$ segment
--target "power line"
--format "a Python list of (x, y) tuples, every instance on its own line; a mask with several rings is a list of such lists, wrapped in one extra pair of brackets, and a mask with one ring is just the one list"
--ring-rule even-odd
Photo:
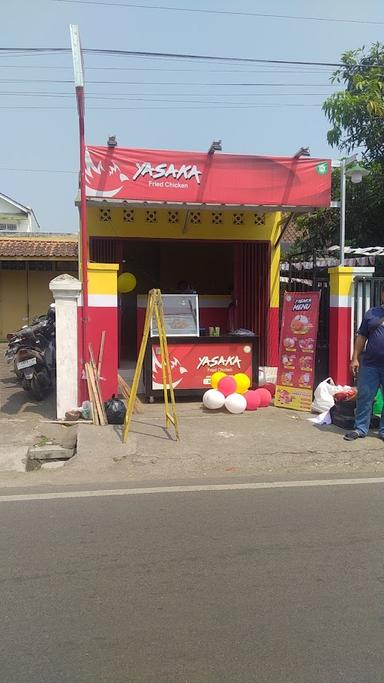
[[(162, 92), (160, 93), (86, 93), (86, 99), (108, 100), (130, 100), (145, 101), (143, 98), (150, 98), (157, 97), (146, 101), (163, 101), (162, 97), (184, 97), (186, 93), (168, 93)], [(326, 93), (314, 92), (310, 93), (288, 92), (276, 92), (250, 93), (246, 92), (244, 93), (187, 93), (191, 97), (226, 97), (230, 96), (243, 97), (278, 97), (295, 96), (299, 97), (306, 96), (314, 96), (323, 97), (332, 93)], [(32, 92), (22, 92), (0, 91), (0, 96), (35, 97), (42, 97), (71, 99), (75, 98), (73, 93), (41, 92), (36, 91)], [(178, 99), (173, 101), (187, 101)]]
[[(253, 82), (210, 82), (206, 83), (196, 82), (174, 81), (145, 81), (99, 80), (88, 80), (87, 85), (99, 84), (102, 85), (112, 85), (116, 84), (123, 85), (130, 85), (145, 86), (150, 85), (161, 86), (165, 85), (170, 86), (182, 86), (187, 87), (194, 86), (213, 87), (211, 86), (250, 87), (338, 87), (338, 84), (326, 83), (299, 83)], [(68, 80), (60, 79), (18, 79), (0, 78), (0, 83), (36, 83), (69, 84), (73, 86), (73, 81), (69, 79)]]
[[(292, 60), (279, 60), (248, 58), (238, 58), (223, 56), (203, 55), (193, 54), (171, 53), (136, 51), (86, 48), (81, 51), (86, 54), (107, 56), (126, 56), (137, 57), (174, 59), (183, 60), (201, 60), (210, 62), (215, 61), (231, 63), (253, 64), (251, 63), (266, 64), (314, 65), (317, 66), (342, 67), (346, 65), (339, 63)], [(0, 54), (21, 54), (25, 55), (30, 54), (66, 54), (70, 53), (70, 48), (24, 48), (12, 48), (1, 47)]]
[(299, 15), (292, 15), (252, 12), (225, 10), (214, 10), (199, 8), (183, 7), (183, 8), (155, 5), (144, 5), (136, 3), (104, 2), (98, 2), (94, 0), (52, 0), (55, 2), (61, 2), (69, 4), (81, 4), (97, 6), (112, 6), (138, 9), (167, 11), (208, 14), (217, 15), (238, 16), (251, 17), (310, 21), (360, 24), (373, 25), (383, 25), (384, 21), (366, 20), (343, 19), (327, 17), (318, 17)]
[[(145, 107), (141, 106), (137, 107), (90, 107), (87, 109), (94, 111), (101, 110), (105, 111), (132, 110), (144, 110), (148, 111), (157, 110), (171, 110), (175, 111), (186, 110), (196, 110), (213, 109), (217, 110), (228, 109), (246, 109), (295, 107), (293, 108), (310, 107), (321, 107), (322, 103), (317, 104), (309, 103), (280, 103), (262, 103), (254, 104), (250, 103), (244, 104), (235, 103), (232, 107), (225, 104), (217, 103), (213, 106), (169, 107)], [(62, 110), (75, 111), (74, 107), (42, 106), (17, 105), (15, 106), (0, 106), (0, 110)]]
[[(86, 65), (86, 71), (122, 71), (167, 72), (171, 73), (175, 72), (192, 73), (201, 72), (201, 69), (188, 68), (190, 69), (180, 68), (172, 69), (168, 68), (142, 67), (124, 67), (112, 66), (108, 67), (98, 66), (90, 66)], [(264, 73), (269, 74), (273, 73), (284, 74), (290, 73), (317, 74), (326, 74), (331, 70), (326, 68), (318, 69), (304, 69), (287, 70), (283, 65), (278, 69), (271, 68), (266, 64), (263, 70), (253, 70), (247, 69), (245, 74), (254, 73)], [(33, 69), (68, 70), (72, 71), (73, 67), (69, 66), (55, 65), (49, 65), (1, 64), (2, 68)], [(204, 68), (204, 72), (213, 73), (244, 73), (244, 68), (240, 69), (208, 69)]]
[[(123, 56), (156, 59), (165, 59), (195, 61), (217, 62), (239, 64), (264, 64), (283, 65), (306, 66), (316, 66), (342, 68), (349, 68), (346, 64), (338, 62), (322, 62), (298, 60), (286, 60), (234, 57), (192, 54), (153, 52), (103, 49), (93, 48), (85, 48), (82, 53), (92, 55), (118, 57)], [(70, 48), (6, 48), (4, 47), (0, 49), (0, 56), (11, 54), (16, 55), (18, 54), (30, 56), (36, 54), (69, 54)], [(359, 69), (376, 69), (370, 64), (361, 64), (357, 65)]]

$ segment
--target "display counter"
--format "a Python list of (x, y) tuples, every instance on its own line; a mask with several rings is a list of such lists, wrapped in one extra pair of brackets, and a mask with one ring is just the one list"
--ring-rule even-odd
[[(197, 336), (208, 335), (209, 327), (218, 327), (224, 335), (231, 326), (232, 321), (230, 319), (229, 311), (232, 300), (231, 296), (227, 295), (199, 295), (198, 302), (199, 330), (197, 330)], [(137, 350), (139, 350), (143, 333), (147, 302), (147, 295), (137, 295)]]
[[(244, 373), (249, 376), (253, 387), (257, 387), (258, 381), (259, 359), (259, 339), (255, 336), (228, 335), (215, 337), (204, 336), (196, 337), (167, 337), (172, 374), (174, 391), (176, 396), (190, 396), (201, 397), (206, 390), (211, 387), (211, 377), (214, 372), (222, 371), (228, 374)], [(162, 374), (159, 339), (154, 337), (149, 339), (145, 358), (143, 376), (146, 398), (150, 401), (163, 394)]]

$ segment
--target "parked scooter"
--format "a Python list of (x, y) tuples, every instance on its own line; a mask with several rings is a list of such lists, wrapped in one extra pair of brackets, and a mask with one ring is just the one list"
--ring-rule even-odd
[(54, 381), (56, 360), (55, 355), (55, 312), (53, 304), (47, 314), (38, 318), (30, 325), (24, 327), (16, 333), (7, 337), (9, 341), (5, 356), (8, 363), (13, 362), (15, 374), (24, 390), (31, 392), (36, 400), (42, 400), (49, 392)]

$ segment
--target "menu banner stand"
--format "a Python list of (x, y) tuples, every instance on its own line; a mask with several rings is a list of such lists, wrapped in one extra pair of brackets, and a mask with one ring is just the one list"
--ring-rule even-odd
[(302, 411), (310, 411), (312, 403), (319, 313), (320, 292), (285, 292), (284, 297), (280, 344), (279, 360), (275, 398), (275, 406)]

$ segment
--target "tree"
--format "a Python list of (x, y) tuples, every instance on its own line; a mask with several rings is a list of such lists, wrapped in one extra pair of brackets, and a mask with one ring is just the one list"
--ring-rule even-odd
[[(323, 104), (323, 109), (332, 126), (326, 135), (330, 145), (345, 153), (360, 152), (370, 173), (360, 185), (354, 185), (348, 180), (346, 203), (347, 245), (356, 246), (377, 246), (383, 244), (384, 188), (384, 45), (376, 42), (366, 55), (364, 47), (356, 50), (345, 52), (341, 58), (342, 66), (334, 72), (331, 81), (345, 85), (345, 89), (328, 97)], [(312, 213), (298, 218), (297, 225), (300, 235), (294, 248), (312, 251), (324, 252), (330, 245), (338, 243), (339, 213), (336, 209), (318, 209)], [(339, 199), (339, 171), (333, 171), (333, 199)]]
[(327, 98), (323, 105), (323, 109), (333, 127), (327, 133), (327, 139), (330, 145), (348, 153), (359, 149), (366, 161), (384, 161), (384, 45), (377, 43), (371, 47), (370, 52), (366, 55), (363, 48), (345, 52), (341, 58), (342, 65), (332, 76), (332, 82), (345, 84), (345, 90), (336, 93)]

